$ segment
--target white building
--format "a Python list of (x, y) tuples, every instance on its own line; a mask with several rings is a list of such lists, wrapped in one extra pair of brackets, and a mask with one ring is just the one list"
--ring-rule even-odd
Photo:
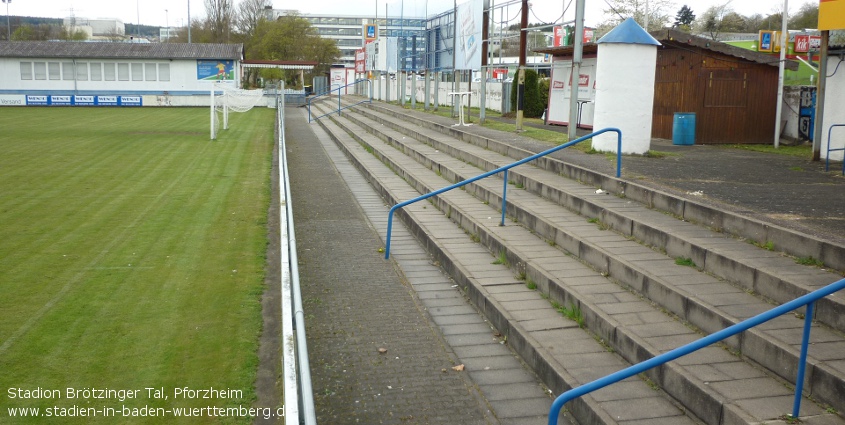
[[(417, 43), (417, 48), (420, 52), (425, 50), (425, 33), (426, 19), (419, 17), (405, 17), (401, 19), (392, 15), (388, 20), (380, 16), (377, 20), (372, 16), (356, 16), (321, 14), (302, 14), (295, 10), (266, 9), (267, 19), (276, 20), (284, 16), (294, 14), (310, 22), (322, 38), (334, 39), (341, 53), (338, 63), (341, 63), (348, 67), (354, 67), (355, 51), (364, 47), (367, 41), (382, 37), (404, 37), (408, 39), (408, 48), (410, 49), (411, 38), (416, 35)], [(366, 33), (368, 26), (374, 26), (375, 32), (371, 34)]]
[(63, 25), (72, 32), (80, 30), (86, 33), (90, 39), (107, 38), (121, 37), (125, 35), (125, 25), (122, 21), (118, 19), (102, 18), (92, 19), (76, 17), (70, 17), (63, 20)]
[(77, 105), (84, 106), (107, 105), (139, 106), (146, 105), (207, 105), (212, 82), (226, 82), (236, 85), (241, 79), (241, 63), (243, 59), (243, 46), (239, 44), (209, 44), (157, 43), (153, 44), (86, 42), (1, 42), (0, 47), (0, 105)]
[(160, 42), (167, 42), (171, 39), (177, 37), (179, 32), (183, 28), (177, 27), (164, 27), (159, 29), (159, 38)]

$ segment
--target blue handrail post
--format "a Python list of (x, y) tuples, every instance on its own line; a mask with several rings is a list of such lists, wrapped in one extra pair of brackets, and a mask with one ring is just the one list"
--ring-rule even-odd
[[(845, 147), (841, 148), (837, 148), (831, 149), (831, 143), (832, 131), (834, 127), (845, 127), (845, 124), (834, 124), (829, 127), (828, 136), (827, 153), (826, 157), (825, 172), (829, 171), (830, 155), (830, 151), (845, 151)], [(842, 175), (845, 175), (845, 158), (843, 158), (842, 171)]]
[(508, 185), (508, 171), (509, 170), (505, 169), (503, 175), (504, 184), (503, 185), (503, 190), (501, 207), (502, 211), (501, 216), (500, 226), (505, 226), (506, 206), (506, 193)]
[(392, 225), (393, 215), (396, 205), (390, 209), (388, 217), (387, 231), (386, 235), (385, 256), (385, 260), (389, 259)]
[(814, 301), (807, 304), (801, 349), (796, 380), (795, 396), (792, 417), (794, 418), (798, 418), (800, 413), (800, 407), (803, 389), (807, 355), (810, 335), (813, 317), (813, 312), (815, 301)]
[(622, 135), (620, 130), (619, 132), (617, 132), (618, 139), (617, 146), (617, 164), (616, 177), (619, 178), (621, 177), (621, 161), (622, 139)]
[[(390, 247), (390, 239), (392, 223), (392, 216), (395, 209), (403, 207), (410, 204), (468, 184), (531, 161), (584, 141), (600, 134), (611, 131), (617, 133), (619, 138), (617, 154), (617, 178), (621, 174), (621, 130), (614, 128), (605, 128), (560, 145), (522, 159), (513, 163), (482, 174), (460, 182), (398, 204), (392, 207), (389, 212), (386, 247), (385, 252), (385, 259), (389, 259)], [(505, 194), (503, 191), (503, 201), (502, 220), (501, 225), (504, 225), (505, 205)], [(505, 174), (505, 193), (507, 185), (507, 174)]]

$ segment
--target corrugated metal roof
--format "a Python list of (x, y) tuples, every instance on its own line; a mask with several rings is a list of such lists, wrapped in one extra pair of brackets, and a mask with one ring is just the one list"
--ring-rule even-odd
[(243, 44), (171, 43), (134, 43), (112, 42), (75, 42), (53, 41), (14, 41), (12, 42), (0, 42), (0, 57), (29, 58), (63, 58), (108, 59), (218, 59), (241, 60), (243, 56)]

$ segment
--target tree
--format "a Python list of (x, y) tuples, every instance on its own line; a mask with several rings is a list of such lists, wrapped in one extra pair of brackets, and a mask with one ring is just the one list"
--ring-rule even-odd
[(683, 5), (676, 15), (674, 26), (684, 31), (689, 32), (691, 27), (692, 22), (696, 19), (695, 15), (691, 9), (687, 5)]
[(45, 41), (60, 38), (60, 25), (43, 24), (31, 25), (27, 24), (19, 26), (12, 34), (12, 41)]
[(718, 41), (720, 33), (727, 32), (722, 28), (728, 24), (727, 23), (723, 24), (723, 21), (727, 15), (732, 14), (737, 15), (730, 6), (730, 0), (726, 3), (712, 6), (706, 10), (702, 16), (697, 21), (696, 32), (708, 35), (711, 38)]
[(818, 26), (819, 8), (818, 2), (814, 3), (806, 3), (801, 6), (798, 12), (789, 18), (788, 25), (789, 29), (801, 30), (809, 28), (815, 28)]
[[(599, 28), (613, 28), (629, 17), (633, 17), (637, 23), (647, 30), (652, 29), (663, 28), (669, 26), (670, 20), (668, 12), (674, 5), (671, 0), (629, 0), (609, 0), (607, 3), (610, 8), (603, 10), (603, 13), (611, 17), (599, 25)], [(648, 27), (646, 29), (645, 18), (648, 13)], [(646, 11), (646, 4), (648, 3), (648, 11)]]
[(268, 6), (272, 7), (270, 0), (242, 0), (238, 5), (235, 15), (235, 27), (238, 34), (246, 41), (250, 40), (254, 35), (259, 22), (267, 19), (265, 10)]
[[(229, 42), (234, 21), (234, 9), (232, 0), (205, 0), (206, 16), (206, 22), (211, 33), (212, 38), (211, 42), (218, 43), (224, 43)], [(192, 28), (192, 36), (193, 34), (193, 26)]]
[[(333, 40), (322, 38), (310, 22), (296, 14), (290, 14), (282, 17), (275, 21), (260, 20), (256, 28), (253, 41), (246, 46), (246, 55), (249, 59), (268, 60), (303, 61), (314, 61), (320, 64), (313, 70), (312, 75), (321, 75), (329, 71), (330, 64), (336, 62), (341, 53)], [(286, 85), (296, 86), (302, 83), (298, 81), (299, 72), (285, 74)]]

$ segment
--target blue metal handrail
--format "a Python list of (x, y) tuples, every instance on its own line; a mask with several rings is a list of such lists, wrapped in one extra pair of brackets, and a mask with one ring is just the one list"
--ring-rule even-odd
[(805, 320), (801, 350), (797, 375), (792, 417), (796, 419), (799, 415), (803, 388), (809, 339), (815, 301), (840, 290), (845, 289), (845, 278), (829, 285), (717, 332), (690, 343), (627, 368), (568, 391), (559, 396), (553, 403), (549, 413), (548, 424), (554, 425), (558, 424), (558, 417), (563, 406), (568, 402), (574, 399), (673, 360), (691, 353), (797, 309), (806, 305)]
[(440, 194), (490, 176), (503, 172), (504, 185), (502, 199), (502, 210), (500, 226), (504, 226), (506, 210), (506, 194), (508, 183), (508, 170), (522, 164), (526, 163), (597, 136), (606, 132), (613, 132), (617, 133), (617, 162), (616, 177), (621, 177), (621, 158), (622, 136), (621, 130), (614, 128), (605, 128), (574, 140), (528, 157), (513, 163), (460, 182), (398, 204), (392, 207), (389, 211), (386, 240), (385, 255), (385, 259), (389, 259), (393, 216), (396, 209), (403, 207), (408, 205)]
[[(827, 150), (825, 170), (826, 172), (829, 171), (830, 157), (830, 151), (845, 151), (845, 147), (839, 148), (831, 149), (831, 135), (833, 127), (845, 127), (845, 124), (834, 124), (829, 127), (828, 137), (827, 142)], [(845, 175), (845, 158), (843, 158), (842, 171), (842, 175)]]
[[(327, 115), (334, 113), (340, 113), (343, 109), (347, 109), (363, 103), (372, 103), (372, 96), (368, 96), (367, 99), (358, 102), (344, 107), (341, 106), (341, 90), (344, 88), (359, 84), (363, 82), (371, 84), (371, 81), (367, 79), (358, 79), (351, 83), (332, 89), (320, 93), (311, 98), (306, 101), (308, 111), (309, 123)], [(327, 96), (337, 90), (337, 101), (338, 99), (337, 109), (316, 117), (312, 118), (311, 107), (312, 102), (322, 96)], [(371, 93), (371, 90), (367, 91)]]

